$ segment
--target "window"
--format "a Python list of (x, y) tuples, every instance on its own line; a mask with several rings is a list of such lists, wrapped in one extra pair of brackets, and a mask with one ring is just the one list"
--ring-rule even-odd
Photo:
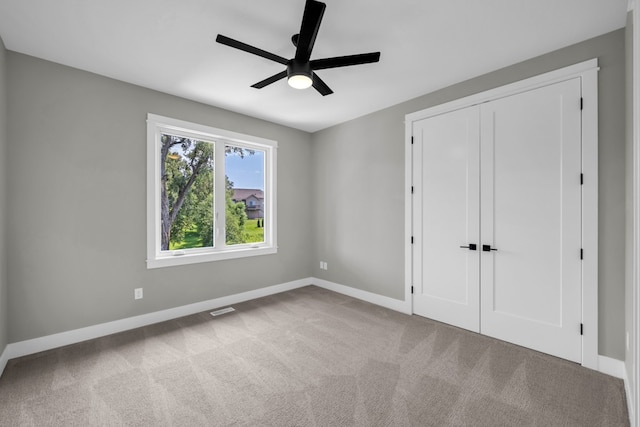
[[(147, 115), (147, 268), (153, 268), (276, 253), (275, 174), (277, 142), (273, 141), (155, 115)], [(244, 204), (242, 194), (260, 194), (262, 205), (259, 210)]]

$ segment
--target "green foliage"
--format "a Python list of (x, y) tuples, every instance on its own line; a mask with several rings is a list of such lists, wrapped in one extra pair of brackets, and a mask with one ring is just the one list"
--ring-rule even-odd
[(186, 230), (185, 230), (185, 231), (183, 240), (175, 243), (172, 242), (170, 245), (170, 250), (176, 250), (201, 247), (204, 246), (199, 234), (195, 228)]
[(205, 217), (201, 214), (207, 209), (212, 211), (212, 202), (206, 207), (207, 198), (213, 190), (213, 143), (166, 134), (162, 134), (161, 139), (162, 143), (161, 154), (161, 191), (162, 249), (166, 250), (173, 244), (184, 241), (186, 231), (195, 228), (201, 230)]
[(247, 243), (247, 236), (244, 227), (247, 220), (244, 202), (233, 202), (233, 183), (226, 177), (226, 243), (227, 245)]
[[(175, 250), (193, 248), (202, 247), (204, 246), (202, 238), (196, 229), (192, 228), (185, 231), (185, 235), (184, 240), (175, 243), (171, 243), (170, 250)], [(263, 228), (257, 226), (257, 220), (247, 219), (244, 226), (244, 231), (246, 238), (245, 243), (257, 243), (264, 242), (264, 233)]]
[[(254, 219), (252, 220), (248, 220), (245, 224), (245, 232), (247, 236), (246, 243), (257, 243), (264, 242), (264, 229), (262, 228), (263, 224), (263, 220)], [(262, 224), (261, 226), (258, 226), (258, 223)]]
[(210, 193), (201, 200), (195, 212), (196, 229), (199, 237), (202, 243), (199, 247), (209, 247), (213, 246), (213, 235), (214, 231), (213, 226), (213, 193)]
[[(162, 139), (163, 172), (162, 179), (163, 210), (162, 215), (163, 229), (171, 229), (167, 239), (163, 234), (163, 249), (183, 249), (213, 246), (214, 231), (213, 204), (214, 200), (213, 143), (163, 134)], [(244, 202), (233, 202), (233, 183), (225, 176), (226, 245), (254, 242), (246, 230), (247, 218)], [(255, 154), (252, 150), (226, 145), (226, 153), (241, 156)]]
[(208, 142), (163, 135), (163, 143), (181, 146), (179, 151), (169, 152), (165, 161), (165, 189), (168, 200), (169, 210), (169, 218), (173, 218), (171, 225), (170, 243), (175, 245), (184, 241), (187, 230), (196, 229), (200, 237), (200, 247), (213, 245), (213, 144)]

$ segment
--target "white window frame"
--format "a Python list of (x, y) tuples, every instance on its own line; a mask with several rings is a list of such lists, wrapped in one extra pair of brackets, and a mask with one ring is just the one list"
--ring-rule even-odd
[[(276, 204), (277, 141), (266, 139), (148, 113), (147, 119), (147, 268), (156, 268), (222, 260), (277, 253)], [(214, 160), (215, 164), (214, 173), (214, 217), (216, 221), (214, 231), (214, 247), (167, 251), (161, 251), (161, 207), (160, 158), (161, 142), (160, 137), (162, 133), (188, 137), (215, 142)], [(266, 208), (264, 212), (264, 242), (231, 245), (227, 246), (224, 240), (225, 222), (225, 148), (227, 144), (252, 150), (259, 150), (265, 153), (264, 177), (265, 183), (264, 193)]]

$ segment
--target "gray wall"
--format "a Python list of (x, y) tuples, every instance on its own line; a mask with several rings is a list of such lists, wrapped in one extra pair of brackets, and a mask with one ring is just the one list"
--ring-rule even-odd
[[(8, 291), (9, 343), (23, 340), (313, 276), (401, 300), (404, 292), (404, 145), (404, 118), (406, 114), (595, 57), (599, 57), (600, 139), (600, 354), (624, 360), (625, 226), (624, 29), (469, 80), (317, 133), (313, 135), (15, 53), (0, 51), (0, 74), (7, 65), (8, 130), (1, 147), (10, 161), (5, 169), (11, 179), (0, 211), (7, 216), (7, 245), (8, 282), (0, 278), (0, 304), (7, 304), (6, 283), (11, 284)], [(146, 204), (145, 117), (150, 112), (268, 138), (279, 140), (278, 163), (279, 254), (275, 255), (151, 270), (146, 270)], [(144, 287), (145, 299), (134, 302), (132, 293), (135, 287)], [(8, 324), (0, 316), (0, 344), (8, 341), (2, 335)], [(328, 271), (318, 269), (319, 260), (328, 261)]]
[(629, 347), (625, 349), (625, 355), (626, 367), (631, 390), (635, 390), (634, 384), (635, 378), (632, 374), (633, 370), (634, 356), (633, 350), (635, 340), (633, 322), (633, 115), (633, 12), (628, 12), (625, 36), (626, 67), (625, 72), (627, 90), (625, 98), (626, 106), (626, 226), (626, 261), (625, 292), (626, 296), (625, 303), (625, 332), (629, 337)]
[(6, 149), (8, 144), (7, 135), (7, 109), (6, 90), (7, 86), (6, 69), (6, 58), (7, 54), (2, 40), (0, 37), (0, 355), (3, 351), (8, 343), (8, 291), (6, 261), (6, 212), (7, 208), (6, 195), (6, 186), (7, 178), (6, 169), (7, 162)]
[[(313, 134), (313, 155), (314, 233), (313, 276), (396, 299), (404, 298), (404, 118), (406, 114), (596, 57), (599, 61), (599, 140), (600, 184), (599, 261), (599, 354), (624, 360), (624, 318), (625, 186), (625, 100), (625, 73), (624, 28), (617, 31), (475, 78)], [(328, 262), (328, 271), (318, 269), (320, 260)]]
[[(13, 142), (7, 149), (9, 182), (8, 193), (8, 261), (10, 343), (255, 289), (308, 277), (311, 267), (307, 248), (312, 237), (309, 225), (311, 202), (310, 194), (311, 140), (307, 133), (189, 101), (13, 52), (8, 52), (8, 139)], [(278, 254), (150, 270), (146, 269), (146, 118), (148, 112), (267, 138), (278, 141)], [(133, 301), (133, 288), (144, 287), (144, 299)]]

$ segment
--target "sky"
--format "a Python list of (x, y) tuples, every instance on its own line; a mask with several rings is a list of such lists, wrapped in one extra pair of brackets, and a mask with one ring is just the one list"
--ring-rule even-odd
[(264, 152), (256, 150), (254, 155), (245, 155), (244, 158), (234, 154), (227, 154), (225, 158), (225, 171), (230, 181), (234, 182), (234, 188), (242, 188), (259, 189), (264, 190)]

